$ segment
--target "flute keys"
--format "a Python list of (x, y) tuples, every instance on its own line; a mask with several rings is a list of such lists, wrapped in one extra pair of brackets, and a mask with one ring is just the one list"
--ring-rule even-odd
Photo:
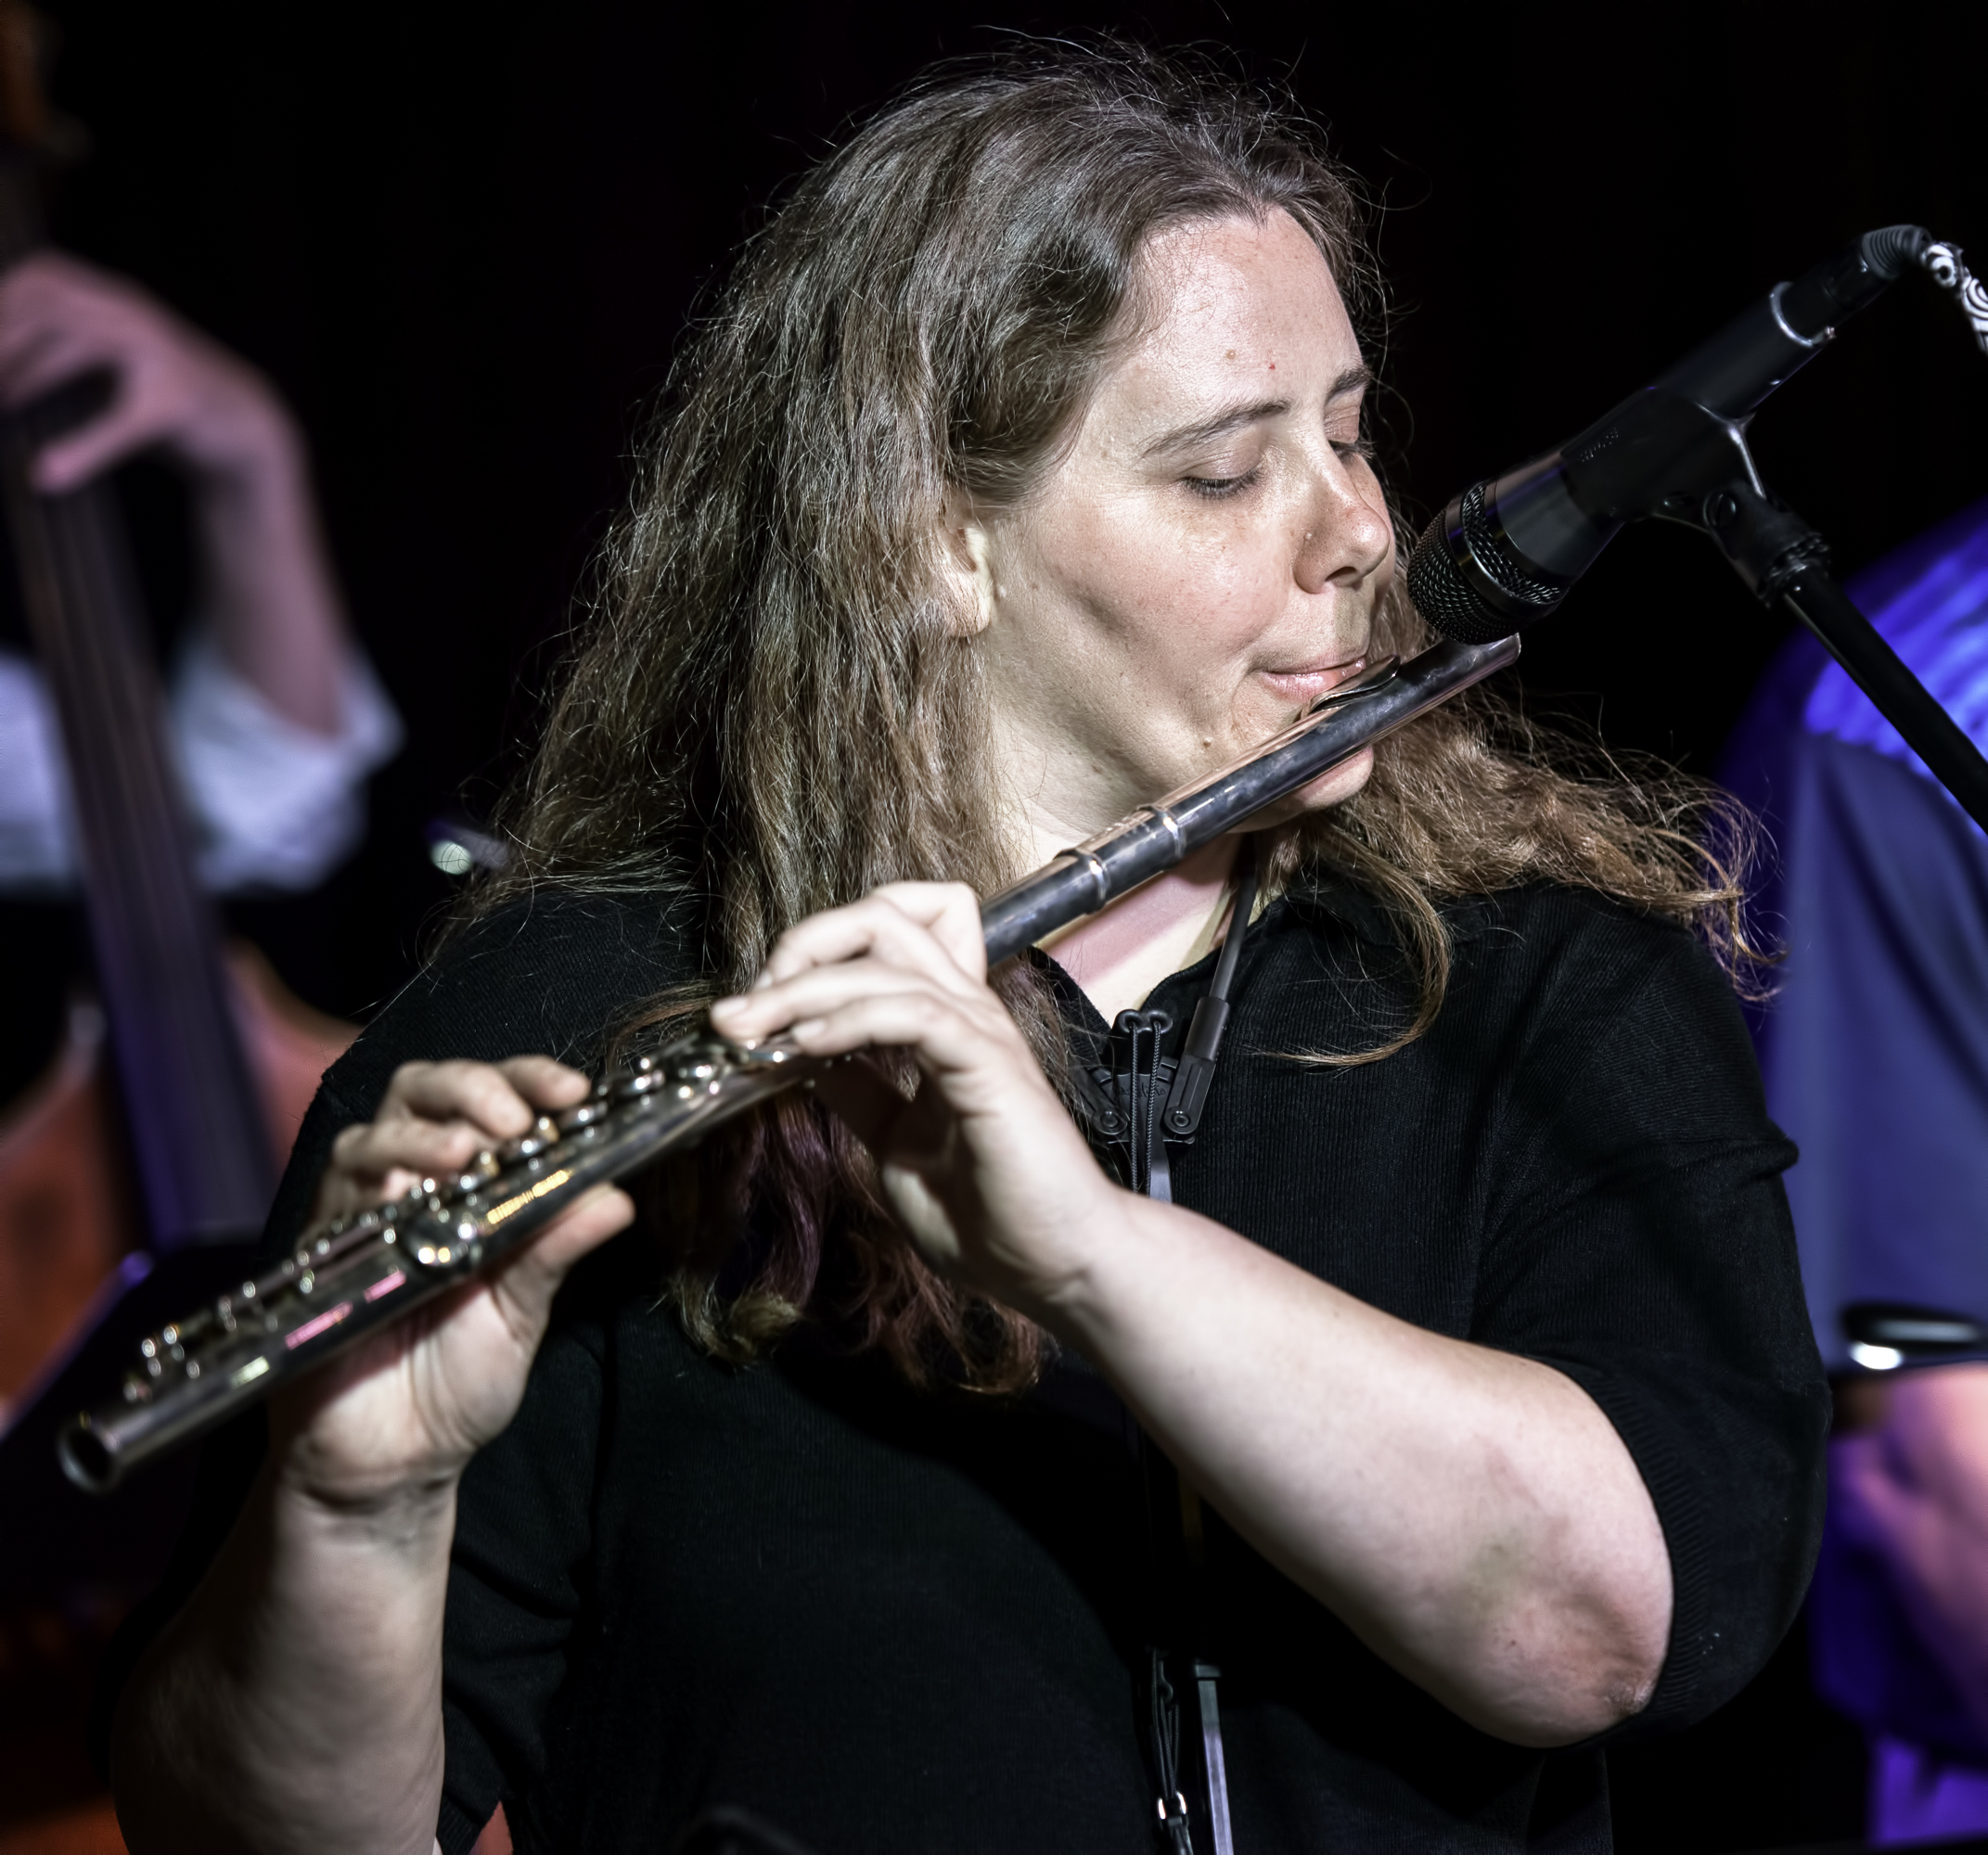
[(558, 1123), (551, 1116), (540, 1115), (528, 1133), (507, 1143), (497, 1150), (497, 1158), (505, 1168), (536, 1158), (559, 1139), (560, 1130)]
[(776, 1040), (758, 1044), (745, 1051), (743, 1059), (746, 1066), (755, 1068), (778, 1067), (798, 1059), (804, 1054), (798, 1045), (784, 1040)]
[(447, 1240), (420, 1242), (413, 1248), (413, 1260), (421, 1268), (431, 1271), (458, 1271), (473, 1269), (481, 1260), (481, 1246), (477, 1239), (477, 1226), (466, 1221)]

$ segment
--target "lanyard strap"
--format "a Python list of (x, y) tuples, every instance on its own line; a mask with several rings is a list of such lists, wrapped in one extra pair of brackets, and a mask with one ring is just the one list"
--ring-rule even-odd
[(1249, 927), (1258, 888), (1259, 871), (1254, 837), (1244, 838), (1238, 848), (1235, 895), (1228, 928), (1209, 989), (1196, 1007), (1163, 1118), (1166, 1133), (1178, 1138), (1192, 1137), (1198, 1127), (1212, 1080), (1230, 1011), (1229, 996), (1243, 939)]
[(1179, 1700), (1168, 1670), (1166, 1651), (1157, 1648), (1148, 1649), (1149, 1733), (1159, 1793), (1157, 1803), (1160, 1833), (1169, 1855), (1195, 1855), (1186, 1799), (1180, 1786), (1178, 1764), (1180, 1733)]
[[(1260, 884), (1255, 838), (1245, 837), (1238, 848), (1228, 927), (1208, 989), (1197, 1004), (1179, 1059), (1163, 1058), (1161, 1049), (1174, 1022), (1164, 1010), (1133, 1008), (1115, 1020), (1125, 1064), (1072, 1065), (1083, 1111), (1097, 1133), (1129, 1149), (1128, 1183), (1133, 1190), (1161, 1203), (1173, 1201), (1167, 1141), (1190, 1141), (1198, 1131), (1212, 1081), (1230, 1013), (1230, 993)], [(1149, 1644), (1146, 1670), (1148, 1746), (1156, 1789), (1157, 1827), (1164, 1855), (1234, 1855), (1217, 1692), (1219, 1670), (1212, 1662)], [(1136, 1439), (1147, 1500), (1155, 1634), (1191, 1634), (1191, 1606), (1181, 1601), (1180, 1579), (1200, 1575), (1199, 1501), (1142, 1430)], [(1201, 1808), (1190, 1810), (1182, 1765), (1182, 1688), (1192, 1695), (1199, 1721)], [(1161, 1540), (1161, 1516), (1176, 1516), (1164, 1523), (1173, 1539)], [(1172, 1578), (1165, 1567), (1177, 1560), (1180, 1573)]]
[(1198, 1001), (1179, 1059), (1163, 1058), (1161, 1048), (1174, 1021), (1162, 1009), (1132, 1009), (1120, 1013), (1114, 1024), (1122, 1052), (1106, 1064), (1077, 1066), (1076, 1076), (1085, 1115), (1098, 1133), (1127, 1147), (1129, 1188), (1161, 1202), (1173, 1201), (1167, 1140), (1190, 1141), (1197, 1132), (1210, 1092), (1230, 1013), (1230, 993), (1259, 887), (1255, 839), (1246, 838), (1238, 848), (1235, 889), (1228, 927), (1207, 991)]
[[(1229, 1015), (1229, 994), (1258, 887), (1254, 839), (1245, 838), (1238, 851), (1236, 892), (1228, 930), (1208, 991), (1197, 1005), (1182, 1056), (1170, 1078), (1164, 1074), (1158, 1051), (1172, 1020), (1159, 1012), (1123, 1012), (1116, 1027), (1130, 1037), (1131, 1071), (1125, 1092), (1133, 1188), (1159, 1200), (1172, 1201), (1165, 1137), (1191, 1137), (1199, 1124)], [(1195, 1855), (1195, 1833), (1180, 1772), (1181, 1700), (1169, 1670), (1169, 1652), (1154, 1646), (1148, 1650), (1149, 1721), (1160, 1831), (1168, 1855)], [(1218, 1699), (1219, 1668), (1197, 1657), (1186, 1661), (1199, 1719), (1200, 1761), (1205, 1788), (1206, 1831), (1212, 1855), (1234, 1855)], [(1199, 1502), (1152, 1444), (1141, 1439), (1149, 1515), (1175, 1507), (1190, 1579), (1199, 1574), (1200, 1559)], [(1161, 1502), (1155, 1480), (1173, 1478), (1176, 1500)], [(1163, 1580), (1155, 1540), (1155, 1596)]]

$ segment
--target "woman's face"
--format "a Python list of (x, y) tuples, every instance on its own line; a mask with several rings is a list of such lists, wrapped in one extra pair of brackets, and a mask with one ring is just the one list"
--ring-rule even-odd
[[(1360, 410), (1367, 378), (1353, 331), (1324, 258), (1293, 220), (1280, 211), (1261, 225), (1242, 218), (1186, 225), (1157, 236), (1141, 260), (1149, 327), (1106, 372), (1066, 452), (1025, 506), (985, 521), (961, 520), (952, 541), (963, 576), (971, 563), (993, 686), (1000, 770), (1037, 836), (1069, 841), (1252, 749), (1353, 670), (1368, 647), (1374, 605), (1392, 570), (1392, 536), (1377, 480), (1361, 448)], [(1365, 755), (1307, 791), (1309, 804), (1331, 803), (1359, 787), (1371, 766)]]

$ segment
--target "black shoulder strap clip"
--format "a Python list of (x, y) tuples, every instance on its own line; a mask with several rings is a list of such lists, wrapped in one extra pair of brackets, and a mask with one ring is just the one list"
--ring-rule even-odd
[(1215, 1070), (1230, 1011), (1228, 996), (1244, 936), (1249, 926), (1258, 887), (1258, 866), (1254, 838), (1245, 838), (1238, 850), (1236, 891), (1227, 932), (1210, 988), (1196, 1006), (1162, 1120), (1166, 1134), (1179, 1139), (1192, 1136), (1198, 1129)]

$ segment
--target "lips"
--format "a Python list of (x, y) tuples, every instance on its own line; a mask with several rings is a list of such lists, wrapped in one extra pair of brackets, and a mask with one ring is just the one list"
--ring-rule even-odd
[(1298, 706), (1308, 704), (1357, 673), (1366, 667), (1367, 658), (1364, 654), (1348, 659), (1314, 667), (1275, 671), (1266, 670), (1256, 672), (1259, 680), (1280, 698)]

